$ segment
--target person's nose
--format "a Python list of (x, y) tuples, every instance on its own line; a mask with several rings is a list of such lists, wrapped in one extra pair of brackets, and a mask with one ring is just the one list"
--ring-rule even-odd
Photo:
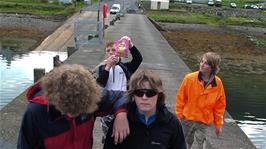
[(204, 63), (200, 63), (200, 67), (203, 67), (204, 65)]
[(111, 54), (109, 55), (115, 55), (117, 53), (113, 51), (109, 53)]
[(202, 64), (205, 66), (203, 67), (209, 67), (211, 66), (207, 63)]
[(149, 98), (145, 95), (147, 94), (145, 92), (142, 97), (142, 99), (146, 100), (147, 99)]

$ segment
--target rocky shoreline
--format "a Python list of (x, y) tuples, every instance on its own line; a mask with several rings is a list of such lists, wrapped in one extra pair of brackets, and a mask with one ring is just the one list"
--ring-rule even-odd
[(229, 26), (213, 26), (198, 24), (189, 24), (169, 23), (165, 23), (157, 22), (163, 31), (160, 31), (169, 43), (189, 66), (193, 70), (197, 69), (198, 58), (203, 52), (212, 51), (218, 52), (222, 56), (223, 60), (222, 66), (223, 70), (239, 73), (250, 74), (266, 74), (266, 45), (257, 45), (255, 40), (259, 41), (261, 39), (266, 41), (266, 28), (245, 27)]
[(2, 45), (5, 45), (5, 43), (11, 40), (20, 40), (26, 38), (24, 39), (34, 40), (35, 44), (29, 48), (28, 49), (22, 48), (24, 50), (30, 51), (37, 47), (41, 42), (43, 40), (55, 30), (63, 24), (66, 19), (65, 17), (59, 16), (50, 16), (38, 15), (22, 14), (18, 14), (0, 13), (0, 34)]
[[(0, 13), (0, 28), (1, 30), (0, 35), (3, 36), (7, 36), (9, 35), (8, 32), (4, 32), (4, 33), (1, 31), (7, 30), (9, 31), (14, 30), (18, 31), (21, 30), (22, 34), (17, 33), (19, 34), (16, 35), (20, 35), (29, 36), (30, 35), (35, 32), (44, 36), (46, 36), (48, 35), (58, 27), (61, 26), (66, 19), (67, 18), (56, 16), (46, 16), (40, 15), (20, 14), (12, 14)], [(25, 30), (30, 31), (27, 35), (24, 32)], [(9, 32), (12, 34), (10, 35), (15, 35), (11, 33), (13, 32)], [(36, 36), (32, 36), (33, 38)]]

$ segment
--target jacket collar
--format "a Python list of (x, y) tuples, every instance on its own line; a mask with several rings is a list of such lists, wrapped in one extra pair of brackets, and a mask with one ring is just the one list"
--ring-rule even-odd
[[(168, 123), (170, 119), (170, 117), (168, 113), (167, 115), (168, 111), (164, 104), (163, 106), (159, 107), (157, 107), (157, 115), (156, 119), (154, 123), (162, 123), (160, 122), (164, 123)], [(140, 121), (136, 113), (137, 113), (137, 107), (135, 103), (136, 102), (132, 102), (128, 104), (128, 119), (136, 123), (136, 122), (140, 122)]]
[(43, 91), (41, 87), (41, 81), (39, 81), (37, 82), (28, 89), (27, 93), (26, 97), (27, 95), (27, 100), (30, 102), (39, 104), (44, 105), (48, 106), (46, 105), (48, 105), (48, 101), (47, 100), (43, 95)]
[[(209, 83), (213, 86), (211, 87), (216, 87), (217, 85), (216, 79), (215, 76), (214, 74), (211, 75), (214, 75), (214, 77), (212, 81)], [(199, 70), (198, 75), (198, 79), (199, 81), (203, 81), (202, 78), (202, 74)]]

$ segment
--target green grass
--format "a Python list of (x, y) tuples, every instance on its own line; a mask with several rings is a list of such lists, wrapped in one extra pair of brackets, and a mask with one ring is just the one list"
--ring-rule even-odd
[(11, 13), (21, 13), (34, 14), (53, 15), (62, 15), (67, 16), (71, 15), (76, 12), (82, 9), (85, 5), (83, 2), (83, 1), (78, 2), (76, 8), (74, 4), (67, 5), (58, 3), (59, 2), (51, 3), (45, 2), (45, 0), (0, 0), (0, 12)]
[(254, 36), (250, 36), (248, 37), (250, 41), (251, 41), (255, 44), (259, 46), (265, 46), (266, 48), (266, 39), (260, 38), (258, 38)]
[(5, 2), (16, 2), (19, 3), (17, 2), (22, 3), (45, 3), (48, 1), (42, 0), (0, 0), (0, 1)]
[(238, 7), (242, 7), (246, 4), (255, 4), (263, 2), (265, 2), (265, 0), (223, 0), (223, 4), (226, 5), (228, 5), (233, 2), (234, 3), (236, 3)]
[(154, 20), (159, 22), (163, 22), (178, 23), (190, 24), (194, 23), (201, 24), (209, 24), (206, 21), (207, 18), (203, 16), (196, 15), (187, 17), (188, 16), (177, 16), (171, 15), (173, 16), (168, 16), (162, 15), (164, 16), (153, 15), (148, 16), (150, 17)]
[(100, 1), (98, 0), (92, 0), (92, 3), (98, 3)]
[(261, 21), (259, 20), (241, 17), (224, 17), (214, 16), (206, 14), (202, 14), (190, 13), (188, 12), (184, 14), (183, 10), (182, 12), (162, 11), (150, 11), (146, 14), (154, 20), (156, 21), (163, 22), (179, 23), (190, 24), (199, 24), (218, 25), (236, 25), (253, 26), (264, 27), (266, 26), (266, 22)]
[[(260, 3), (265, 2), (265, 0), (222, 0), (222, 5), (227, 6), (229, 6), (230, 3), (236, 3), (238, 8), (244, 8), (242, 7), (246, 4), (256, 4), (266, 6), (266, 4), (257, 4)], [(180, 8), (182, 7), (188, 9), (191, 7), (188, 5), (183, 6), (178, 3), (170, 3), (170, 9), (176, 8)], [(207, 1), (205, 2), (192, 2), (195, 3), (206, 4), (207, 6)]]

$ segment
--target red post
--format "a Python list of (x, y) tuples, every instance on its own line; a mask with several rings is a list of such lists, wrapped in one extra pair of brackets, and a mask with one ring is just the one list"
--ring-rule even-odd
[(102, 13), (103, 11), (102, 15), (103, 13), (103, 37), (104, 35), (104, 31), (106, 28), (106, 24), (105, 23), (107, 18), (108, 12), (108, 7), (106, 1), (104, 0), (102, 8)]
[(102, 8), (103, 12), (102, 10), (103, 14), (103, 18), (107, 18), (108, 9), (106, 1), (104, 1)]

